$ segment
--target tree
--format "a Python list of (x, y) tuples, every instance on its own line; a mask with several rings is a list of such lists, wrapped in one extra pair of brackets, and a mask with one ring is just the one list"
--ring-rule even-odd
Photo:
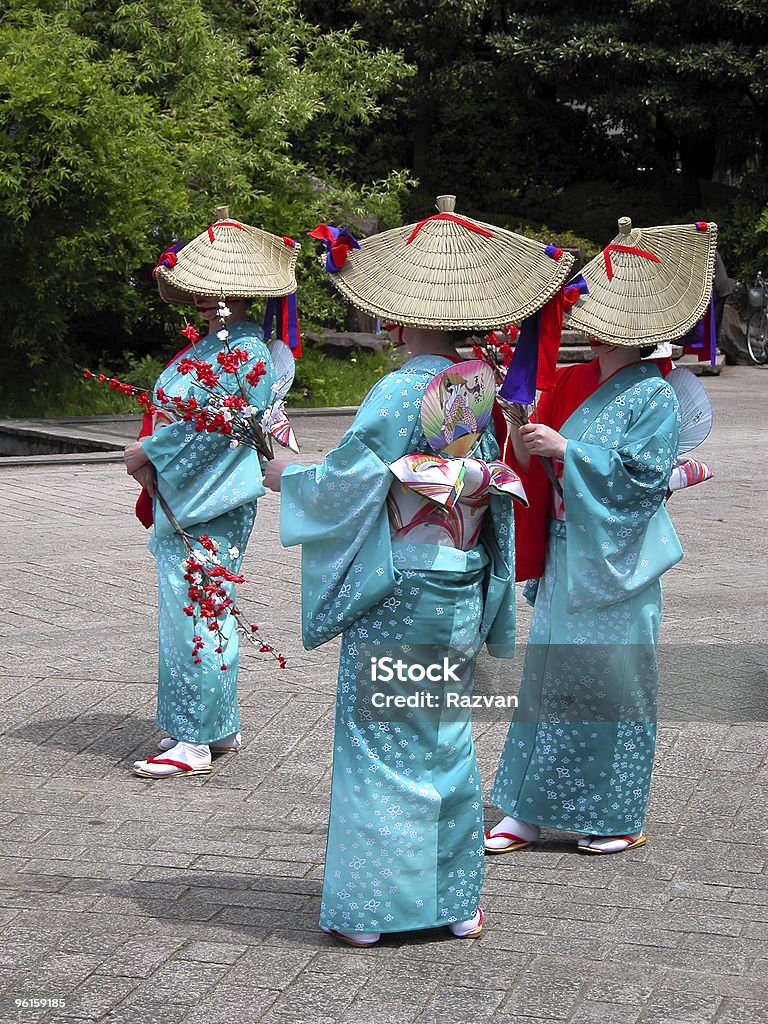
[(734, 178), (762, 158), (768, 139), (768, 10), (756, 0), (702, 0), (694, 5), (686, 0), (590, 0), (577, 6), (565, 6), (555, 0), (514, 0), (508, 7), (505, 29), (491, 39), (499, 54), (551, 89), (557, 104), (587, 111), (595, 128), (620, 143), (627, 162), (615, 171), (631, 175), (639, 168), (669, 174), (679, 170), (688, 182)]
[(418, 179), (418, 192), (407, 200), (410, 215), (422, 215), (440, 192), (457, 192), (460, 208), (503, 221), (515, 216), (515, 209), (535, 208), (543, 197), (572, 182), (595, 174), (605, 163), (611, 146), (584, 109), (558, 104), (551, 87), (519, 62), (508, 60), (494, 43), (507, 24), (508, 4), (486, 0), (383, 0), (373, 3), (368, 0), (306, 0), (307, 16), (332, 29), (358, 22), (361, 35), (374, 47), (382, 46), (400, 51), (417, 72), (384, 97), (384, 110), (373, 131), (367, 131), (349, 147), (349, 169), (401, 167)]
[[(311, 165), (296, 161), (292, 146), (318, 117), (332, 116), (339, 125), (365, 124), (378, 116), (378, 96), (409, 70), (386, 48), (375, 53), (351, 31), (321, 32), (302, 17), (296, 0), (264, 0), (236, 5), (187, 0), (8, 0), (0, 31), (0, 265), (4, 286), (0, 294), (0, 314), (8, 326), (6, 359), (50, 367), (51, 356), (64, 367), (82, 348), (109, 353), (161, 346), (166, 315), (149, 273), (159, 252), (175, 238), (192, 236), (210, 221), (216, 204), (229, 202), (233, 215), (279, 233), (299, 236), (330, 211), (348, 217), (374, 213), (396, 220), (405, 175), (359, 186), (335, 175), (333, 146)], [(333, 299), (311, 285), (318, 319), (334, 313)], [(142, 346), (136, 335), (152, 335)], [(311, 265), (309, 245), (303, 257)]]

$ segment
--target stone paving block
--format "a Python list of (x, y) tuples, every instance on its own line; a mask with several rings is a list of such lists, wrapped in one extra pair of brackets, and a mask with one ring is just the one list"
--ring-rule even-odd
[(618, 1006), (613, 1002), (600, 1002), (585, 1000), (575, 1008), (572, 1019), (581, 1024), (604, 1024), (615, 1021), (620, 1020), (622, 1024), (636, 1024), (643, 1011), (643, 1007), (624, 1003)]
[(529, 1015), (533, 1013), (542, 1017), (560, 1020), (570, 1020), (572, 1013), (580, 999), (585, 983), (585, 979), (568, 978), (545, 974), (537, 966), (521, 976), (513, 992), (504, 1002), (501, 1008), (502, 1015)]
[(45, 991), (53, 995), (65, 997), (98, 969), (104, 961), (106, 954), (92, 953), (54, 951), (37, 960), (25, 965), (26, 984), (30, 991)]
[(674, 949), (657, 949), (651, 946), (618, 943), (613, 945), (608, 955), (610, 959), (635, 963), (645, 968), (656, 967), (660, 969), (675, 968), (690, 971), (710, 972), (716, 975), (742, 975), (747, 969), (749, 965), (747, 958), (743, 956), (734, 956), (724, 957), (716, 954), (702, 953), (679, 946)]
[(505, 990), (487, 987), (480, 989), (442, 986), (415, 1019), (420, 1024), (464, 1024), (468, 1019), (484, 1021), (492, 1019), (496, 1011), (506, 996)]
[(254, 937), (259, 940), (257, 945), (248, 948), (238, 966), (238, 976), (252, 978), (259, 987), (284, 990), (292, 980), (317, 960), (317, 951), (313, 949), (293, 949), (282, 947), (275, 948), (256, 933)]
[(453, 967), (446, 979), (447, 983), (458, 988), (484, 988), (488, 986), (495, 989), (502, 989), (507, 992), (511, 991), (536, 959), (532, 955), (511, 954), (508, 950), (492, 948), (492, 937), (490, 933), (485, 938), (483, 948), (478, 954), (465, 956), (459, 964)]
[(250, 985), (233, 986), (225, 981), (199, 1000), (194, 1007), (184, 1013), (183, 1024), (233, 1024), (236, 1020), (255, 1021), (261, 1020), (270, 1021), (274, 1018), (270, 1010), (280, 995), (280, 991), (267, 989)]
[(596, 1004), (611, 1004), (614, 1008), (614, 1016), (619, 1017), (624, 1005), (634, 1005), (641, 1006), (651, 998), (655, 986), (649, 972), (641, 972), (618, 965), (610, 965), (610, 969), (601, 969), (601, 977), (588, 984), (584, 993), (586, 1001)]
[(645, 1006), (639, 1018), (640, 1024), (704, 1024), (715, 1019), (721, 1001), (720, 997), (702, 996), (694, 991), (685, 991), (665, 989), (659, 989)]
[(332, 1020), (350, 1005), (365, 980), (364, 976), (356, 978), (347, 974), (341, 978), (304, 972), (297, 977), (274, 1003), (270, 1011), (270, 1018), (274, 1012), (277, 1020), (281, 1014), (292, 1014), (297, 1019), (323, 1019), (327, 1017)]
[(192, 1006), (202, 997), (218, 985), (228, 972), (228, 967), (223, 965), (197, 963), (192, 961), (174, 960), (165, 963), (153, 972), (149, 980), (143, 981), (134, 991), (128, 1002), (138, 1006), (149, 1004), (157, 1005), (164, 1004), (169, 1007)]
[(761, 1001), (729, 998), (725, 998), (722, 1002), (718, 1013), (715, 1019), (717, 1024), (768, 1024), (768, 1001)]
[(71, 1020), (102, 1021), (113, 1008), (118, 1006), (139, 984), (137, 980), (91, 975), (88, 979), (74, 989), (67, 997), (66, 1017)]
[(145, 928), (113, 953), (99, 968), (97, 973), (112, 976), (145, 979), (149, 977), (162, 965), (168, 961), (185, 946), (185, 941), (171, 938), (161, 938)]

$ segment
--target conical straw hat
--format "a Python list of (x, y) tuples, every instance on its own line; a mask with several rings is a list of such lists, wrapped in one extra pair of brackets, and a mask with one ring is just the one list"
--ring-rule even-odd
[(607, 247), (584, 267), (582, 272), (589, 289), (564, 316), (565, 326), (607, 343), (630, 346), (645, 346), (678, 339), (685, 335), (703, 314), (711, 296), (717, 236), (717, 224), (704, 222), (634, 229), (629, 217), (619, 219), (619, 233)]
[(292, 241), (229, 218), (226, 207), (217, 209), (217, 221), (179, 250), (171, 266), (160, 264), (154, 271), (163, 300), (180, 305), (193, 305), (193, 296), (240, 298), (285, 296), (296, 291), (295, 265), (300, 246)]
[(439, 196), (436, 203), (439, 213), (421, 222), (389, 230), (367, 238), (349, 252), (342, 269), (330, 275), (332, 283), (356, 307), (368, 313), (404, 325), (438, 329), (488, 329), (524, 320), (538, 309), (563, 285), (574, 261), (570, 254), (492, 225), (454, 214), (455, 196)]

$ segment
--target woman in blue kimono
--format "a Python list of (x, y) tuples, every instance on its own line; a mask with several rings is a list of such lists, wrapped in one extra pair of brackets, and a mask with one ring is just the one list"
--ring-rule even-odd
[[(187, 548), (158, 501), (158, 493), (180, 527), (193, 539), (207, 537), (218, 546), (219, 563), (238, 574), (255, 519), (257, 499), (265, 493), (260, 456), (247, 444), (234, 445), (228, 435), (195, 429), (195, 424), (166, 413), (157, 394), (194, 400), (206, 407), (211, 397), (191, 373), (179, 369), (181, 357), (207, 363), (220, 372), (219, 353), (237, 349), (248, 356), (240, 366), (237, 391), (259, 411), (270, 405), (277, 376), (260, 327), (246, 319), (249, 296), (284, 294), (295, 289), (295, 248), (284, 240), (229, 219), (224, 212), (210, 228), (177, 253), (165, 252), (155, 272), (163, 298), (176, 304), (193, 306), (208, 324), (208, 333), (175, 356), (157, 380), (154, 394), (159, 410), (145, 425), (142, 438), (125, 449), (126, 470), (146, 489), (136, 509), (145, 525), (155, 524), (148, 544), (157, 561), (159, 650), (157, 725), (170, 735), (160, 742), (161, 753), (133, 763), (135, 774), (153, 779), (210, 773), (212, 753), (240, 749), (237, 691), (239, 661), (236, 622), (229, 609), (217, 616), (220, 630), (209, 634), (184, 610), (190, 603), (184, 565)], [(224, 584), (228, 598), (234, 598), (234, 582)], [(264, 373), (249, 373), (261, 363)]]
[[(543, 394), (532, 423), (519, 422), (509, 435), (531, 505), (518, 516), (518, 579), (529, 579), (525, 593), (534, 608), (519, 700), (500, 759), (491, 798), (506, 816), (486, 834), (485, 851), (494, 854), (523, 849), (539, 839), (541, 827), (586, 834), (576, 842), (580, 853), (613, 854), (645, 845), (643, 826), (654, 758), (658, 686), (656, 654), (662, 607), (660, 576), (682, 557), (682, 550), (663, 502), (678, 453), (680, 418), (676, 395), (654, 364), (639, 362), (657, 343), (682, 336), (704, 312), (711, 289), (716, 225), (703, 224), (631, 231), (631, 222), (622, 218), (619, 237), (583, 271), (590, 291), (570, 313), (570, 325), (590, 334), (595, 362), (560, 369), (553, 391)], [(563, 493), (553, 490), (534, 455), (554, 459)], [(677, 295), (676, 304), (665, 301), (670, 292)]]
[[(568, 268), (547, 259), (540, 244), (453, 214), (453, 197), (439, 197), (438, 216), (364, 240), (360, 248), (347, 234), (347, 252), (340, 253), (334, 229), (323, 227), (334, 284), (356, 305), (391, 322), (412, 357), (374, 386), (338, 447), (318, 466), (302, 467), (270, 462), (265, 474), (266, 486), (281, 490), (281, 542), (302, 545), (303, 644), (311, 649), (342, 633), (338, 678), (330, 820), (320, 916), (322, 929), (357, 947), (373, 945), (385, 933), (446, 926), (458, 937), (476, 937), (484, 928), (479, 903), (483, 874), (482, 796), (469, 715), (447, 712), (440, 683), (432, 692), (439, 704), (394, 714), (378, 711), (370, 681), (374, 663), (399, 658), (422, 671), (445, 655), (464, 658), (464, 687), (469, 694), (476, 657), (484, 641), (495, 656), (511, 657), (514, 644), (513, 521), (510, 499), (502, 487), (468, 484), (451, 507), (404, 492), (395, 464), (419, 466), (430, 447), (421, 416), (423, 398), (434, 378), (460, 361), (455, 345), (461, 333), (489, 318), (496, 326), (513, 321), (523, 307), (538, 308), (561, 285)], [(473, 436), (475, 461), (487, 467), (500, 452), (490, 427)], [(414, 700), (425, 685), (402, 678), (387, 695)], [(479, 281), (502, 277), (491, 301), (460, 267), (474, 268)], [(536, 264), (527, 279), (518, 277), (519, 262)], [(418, 298), (410, 294), (413, 280), (428, 280)]]

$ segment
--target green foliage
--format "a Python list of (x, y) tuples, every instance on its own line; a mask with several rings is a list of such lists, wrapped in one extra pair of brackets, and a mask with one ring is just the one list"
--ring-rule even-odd
[[(372, 216), (397, 219), (398, 202), (408, 183), (407, 174), (393, 174), (364, 186), (355, 186), (339, 173), (333, 141), (309, 163), (296, 160), (294, 143), (321, 116), (345, 126), (371, 123), (379, 112), (379, 95), (409, 72), (386, 47), (373, 50), (350, 30), (322, 31), (302, 18), (297, 0), (248, 0), (240, 5), (183, 0), (8, 0), (0, 29), (0, 271), (4, 284), (0, 297), (10, 368), (19, 373), (26, 364), (51, 370), (51, 351), (59, 367), (73, 367), (84, 351), (113, 357), (128, 346), (140, 353), (165, 348), (178, 317), (160, 302), (150, 273), (159, 252), (175, 238), (195, 235), (210, 221), (217, 203), (229, 203), (233, 215), (279, 233), (300, 237), (320, 219)], [(315, 279), (301, 298), (304, 322), (338, 319), (340, 308), (319, 285), (320, 272), (312, 268)]]
[(390, 348), (382, 352), (356, 351), (342, 359), (326, 355), (319, 348), (307, 346), (304, 351), (304, 355), (296, 364), (296, 378), (287, 400), (289, 407), (312, 407), (358, 405), (373, 385), (399, 363), (395, 350)]
[[(14, 417), (35, 418), (79, 417), (92, 415), (137, 414), (140, 410), (135, 399), (117, 393), (104, 384), (84, 379), (82, 373), (71, 372), (68, 366), (63, 367), (54, 365), (50, 373), (42, 374), (38, 372), (28, 378), (29, 382), (23, 394), (9, 393), (0, 402), (0, 418)], [(164, 366), (164, 361), (150, 356), (136, 357), (133, 353), (124, 352), (121, 357), (92, 367), (94, 371), (118, 376), (123, 380), (150, 391)]]
[(573, 9), (553, 0), (518, 0), (510, 5), (505, 28), (490, 39), (501, 56), (528, 72), (533, 82), (549, 88), (559, 104), (569, 104), (586, 111), (595, 127), (612, 136), (619, 152), (623, 149), (624, 174), (644, 166), (665, 174), (680, 168), (685, 176), (711, 178), (715, 170), (743, 171), (765, 137), (768, 96), (768, 63), (765, 46), (768, 41), (768, 11), (753, 3), (704, 1), (693, 6), (685, 0), (592, 0)]

